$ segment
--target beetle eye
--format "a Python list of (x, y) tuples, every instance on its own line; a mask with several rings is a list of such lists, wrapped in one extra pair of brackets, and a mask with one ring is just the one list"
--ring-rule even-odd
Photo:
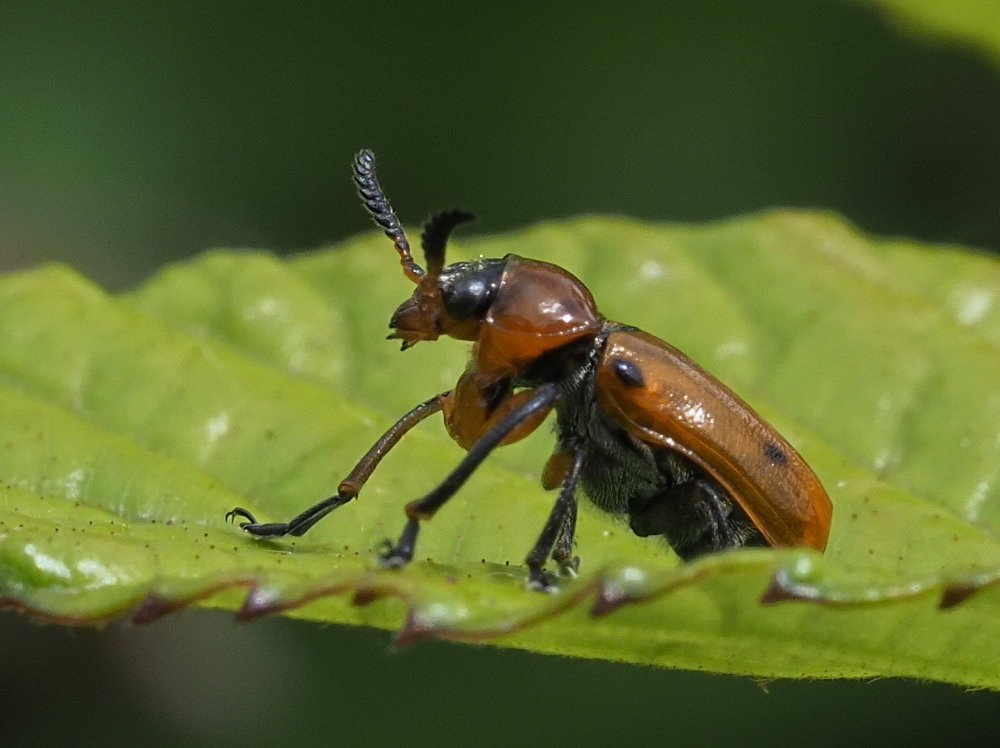
[(442, 287), (442, 298), (448, 315), (456, 320), (468, 318), (485, 309), (492, 295), (489, 285), (483, 277), (474, 275), (458, 279)]

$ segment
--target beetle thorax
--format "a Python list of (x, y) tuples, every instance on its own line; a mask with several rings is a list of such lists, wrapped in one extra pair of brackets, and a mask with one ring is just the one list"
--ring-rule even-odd
[(480, 329), (474, 354), (476, 369), (488, 380), (515, 377), (543, 356), (584, 337), (592, 337), (600, 331), (604, 322), (588, 289), (574, 276), (555, 265), (508, 255), (504, 272), (496, 297), (486, 314)]

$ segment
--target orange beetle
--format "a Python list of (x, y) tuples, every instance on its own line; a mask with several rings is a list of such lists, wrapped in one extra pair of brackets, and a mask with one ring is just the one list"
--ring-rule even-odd
[(240, 526), (254, 536), (301, 535), (332, 510), (355, 498), (384, 455), (417, 423), (441, 410), (449, 433), (468, 453), (436, 489), (406, 506), (407, 523), (396, 544), (389, 543), (381, 558), (384, 566), (399, 567), (411, 561), (421, 521), (430, 518), (451, 497), (494, 448), (526, 437), (555, 409), (557, 444), (543, 471), (544, 488), (560, 490), (539, 538), (526, 557), (529, 587), (552, 591), (557, 581), (543, 566), (550, 556), (563, 574), (574, 575), (579, 562), (573, 555), (578, 485), (600, 509), (627, 517), (631, 529), (639, 536), (662, 535), (683, 559), (732, 548), (755, 546), (826, 548), (832, 505), (819, 480), (791, 445), (733, 392), (672, 346), (636, 328), (610, 321), (601, 316), (588, 289), (562, 267), (515, 256), (444, 265), (445, 246), (452, 229), (473, 217), (460, 209), (438, 213), (429, 218), (422, 236), (427, 271), (414, 262), (405, 234), (376, 178), (373, 153), (362, 150), (354, 160), (354, 178), (365, 206), (393, 242), (407, 277), (417, 285), (412, 297), (399, 306), (389, 324), (403, 348), (444, 335), (474, 342), (470, 362), (453, 390), (436, 395), (407, 413), (374, 444), (332, 495), (286, 523), (258, 523), (247, 509), (236, 507), (226, 517), (246, 519)]

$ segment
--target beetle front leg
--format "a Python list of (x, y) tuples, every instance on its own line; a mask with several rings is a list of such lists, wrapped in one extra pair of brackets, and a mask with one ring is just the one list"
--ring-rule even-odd
[(317, 522), (335, 509), (353, 499), (356, 495), (344, 495), (339, 493), (317, 503), (287, 522), (271, 523), (258, 523), (252, 513), (242, 507), (235, 507), (224, 515), (226, 520), (234, 521), (237, 517), (248, 520), (239, 524), (241, 529), (257, 537), (271, 537), (287, 535), (301, 536)]
[(361, 489), (383, 458), (401, 439), (412, 428), (431, 415), (441, 410), (444, 400), (450, 393), (444, 392), (423, 402), (404, 415), (382, 435), (341, 482), (336, 494), (315, 504), (287, 522), (273, 523), (258, 523), (252, 513), (241, 507), (235, 507), (226, 514), (227, 521), (242, 518), (248, 521), (240, 523), (241, 529), (257, 537), (273, 537), (287, 535), (300, 536), (306, 532), (317, 522), (335, 509), (357, 497)]
[(576, 490), (585, 456), (584, 450), (578, 447), (574, 451), (559, 491), (558, 497), (538, 539), (524, 561), (530, 570), (527, 585), (531, 589), (547, 592), (557, 592), (558, 588), (555, 577), (544, 569), (544, 564), (550, 552), (564, 574), (575, 575), (578, 559), (571, 559), (576, 517)]
[(468, 450), (465, 456), (453, 470), (437, 487), (420, 499), (410, 502), (405, 508), (408, 520), (396, 544), (390, 546), (381, 556), (382, 565), (388, 568), (399, 568), (412, 560), (420, 522), (431, 518), (441, 506), (453, 496), (490, 453), (512, 432), (524, 423), (538, 416), (539, 412), (547, 412), (558, 397), (558, 390), (554, 384), (547, 384), (534, 389), (531, 395), (491, 426)]

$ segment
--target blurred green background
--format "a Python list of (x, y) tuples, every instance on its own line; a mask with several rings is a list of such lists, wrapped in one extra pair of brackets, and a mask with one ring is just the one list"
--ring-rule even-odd
[[(460, 204), (480, 214), (479, 232), (499, 232), (543, 219), (609, 211), (655, 220), (704, 221), (776, 205), (834, 209), (867, 231), (1000, 249), (1000, 72), (972, 50), (906, 34), (865, 4), (835, 1), (681, 2), (600, 7), (585, 4), (313, 3), (19, 3), (0, 3), (0, 268), (65, 260), (113, 290), (135, 283), (164, 262), (214, 246), (253, 246), (289, 251), (313, 248), (369, 228), (349, 182), (349, 158), (362, 145), (377, 151), (383, 182), (406, 221), (418, 223), (430, 210)], [(765, 692), (753, 680), (562, 659), (430, 642), (394, 653), (385, 632), (270, 620), (239, 627), (228, 613), (191, 611), (143, 629), (117, 623), (102, 631), (42, 627), (10, 613), (0, 614), (0, 744), (143, 742), (150, 745), (242, 745), (289, 740), (309, 744), (707, 744), (802, 743), (836, 746), (862, 739), (926, 745), (995, 737), (998, 696), (937, 685), (883, 681), (871, 683), (777, 682)]]

